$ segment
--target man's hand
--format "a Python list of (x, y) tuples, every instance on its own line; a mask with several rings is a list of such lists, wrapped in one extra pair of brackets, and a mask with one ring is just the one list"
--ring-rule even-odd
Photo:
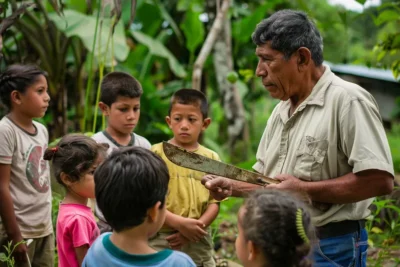
[(208, 175), (203, 176), (202, 180), (201, 181), (204, 186), (209, 190), (212, 197), (217, 200), (222, 200), (232, 195), (232, 183), (229, 179), (218, 176), (208, 174)]
[[(12, 254), (16, 262), (25, 262), (29, 259), (26, 258), (28, 257), (27, 255), (28, 249), (26, 244), (24, 243), (20, 243), (14, 250)], [(13, 246), (18, 243), (22, 241), (23, 241), (22, 237), (11, 238), (12, 244), (11, 246)]]
[(208, 233), (204, 230), (205, 226), (203, 222), (199, 220), (188, 218), (182, 218), (182, 219), (179, 224), (178, 231), (191, 242), (196, 242), (198, 241), (206, 235)]
[(166, 239), (168, 242), (171, 249), (176, 250), (181, 250), (182, 247), (190, 242), (190, 241), (179, 232), (178, 232), (167, 237)]
[(270, 188), (281, 189), (296, 191), (302, 193), (303, 189), (302, 185), (304, 182), (297, 178), (291, 175), (287, 174), (279, 174), (274, 178), (280, 181), (280, 183), (276, 184), (270, 184), (266, 186), (266, 188)]

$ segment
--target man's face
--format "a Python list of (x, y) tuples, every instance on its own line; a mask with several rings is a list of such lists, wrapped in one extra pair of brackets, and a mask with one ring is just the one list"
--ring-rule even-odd
[(271, 48), (269, 41), (265, 44), (256, 47), (256, 54), (259, 60), (256, 71), (256, 75), (262, 79), (262, 82), (265, 87), (270, 93), (273, 98), (283, 100), (283, 101), (287, 100), (296, 93), (297, 86), (297, 82), (299, 79), (299, 74), (297, 66), (297, 56), (295, 52), (287, 61), (284, 57), (284, 53)]

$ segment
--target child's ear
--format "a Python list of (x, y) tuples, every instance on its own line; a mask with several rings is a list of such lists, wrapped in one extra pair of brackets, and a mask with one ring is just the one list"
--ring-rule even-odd
[(12, 91), (10, 95), (11, 99), (11, 102), (13, 102), (19, 105), (21, 104), (21, 101), (20, 92), (17, 91), (17, 90), (13, 90), (15, 91)]
[(151, 222), (155, 222), (160, 213), (161, 202), (159, 200), (154, 206), (148, 209), (148, 214), (147, 212), (148, 218)]
[(171, 118), (168, 116), (166, 116), (165, 119), (165, 120), (168, 125), (170, 129), (171, 127)]
[(257, 255), (257, 251), (255, 250), (257, 250), (253, 242), (252, 241), (248, 241), (247, 244), (248, 257), (248, 261), (254, 261)]
[(103, 102), (99, 102), (99, 104), (98, 105), (101, 111), (104, 116), (109, 116), (110, 111), (110, 107)]
[(210, 124), (211, 122), (211, 118), (205, 118), (203, 121), (203, 123), (202, 130), (206, 130)]
[(63, 184), (68, 187), (72, 185), (73, 183), (70, 179), (68, 175), (66, 173), (62, 172), (61, 171), (60, 177)]

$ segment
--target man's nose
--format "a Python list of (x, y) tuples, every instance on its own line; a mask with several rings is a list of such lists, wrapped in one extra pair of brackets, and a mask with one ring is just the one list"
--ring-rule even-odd
[(261, 62), (262, 61), (259, 61), (255, 72), (256, 76), (260, 77), (265, 76), (267, 75), (267, 71), (266, 69)]

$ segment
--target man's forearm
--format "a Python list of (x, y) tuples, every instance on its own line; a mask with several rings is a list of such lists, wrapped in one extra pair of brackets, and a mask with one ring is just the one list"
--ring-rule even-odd
[(232, 184), (232, 196), (235, 197), (245, 197), (252, 192), (258, 189), (262, 189), (264, 187), (257, 185), (248, 183), (237, 181), (233, 181)]
[(1, 188), (0, 191), (0, 214), (7, 236), (11, 239), (17, 239), (21, 238), (21, 233), (16, 219), (13, 202), (9, 191), (7, 188)]
[(391, 192), (393, 188), (393, 179), (390, 174), (382, 171), (372, 170), (356, 173), (358, 174), (350, 173), (337, 178), (323, 181), (313, 182), (302, 182), (301, 188), (310, 196), (310, 198), (314, 201), (337, 204), (342, 204), (353, 203), (373, 197), (387, 194)]

